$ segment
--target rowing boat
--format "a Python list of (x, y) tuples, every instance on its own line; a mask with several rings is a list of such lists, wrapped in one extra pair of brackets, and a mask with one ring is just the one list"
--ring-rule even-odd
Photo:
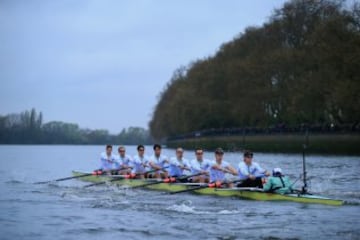
[[(262, 189), (256, 188), (202, 188), (192, 191), (196, 193), (204, 195), (212, 195), (224, 197), (235, 197), (245, 199), (265, 201), (289, 201), (303, 203), (311, 203), (338, 206), (345, 204), (342, 200), (339, 200), (312, 194), (307, 193), (305, 194), (286, 194), (284, 195), (275, 193), (271, 193), (263, 192)], [(146, 186), (143, 188), (154, 190), (170, 192), (182, 191), (193, 187), (193, 185), (186, 184), (180, 183), (165, 183), (164, 182), (160, 183)], [(143, 185), (149, 182), (148, 180), (144, 179), (120, 179), (117, 181), (111, 183), (115, 184), (125, 186), (133, 187)], [(90, 175), (79, 178), (80, 179), (87, 182), (93, 182), (93, 183), (105, 181), (109, 181), (114, 178), (110, 176), (94, 176)], [(84, 173), (77, 171), (73, 171), (74, 176), (84, 175)]]

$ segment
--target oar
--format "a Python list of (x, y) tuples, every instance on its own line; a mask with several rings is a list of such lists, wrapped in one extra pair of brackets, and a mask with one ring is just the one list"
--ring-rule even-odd
[[(196, 187), (188, 189), (178, 191), (174, 192), (170, 192), (170, 194), (174, 194), (186, 192), (191, 192), (199, 189), (206, 188), (215, 187), (211, 184), (215, 184), (212, 182), (206, 185), (203, 185)], [(238, 180), (233, 180), (235, 181), (221, 183), (221, 185), (235, 183), (243, 180), (236, 179)]]
[[(129, 176), (131, 175), (127, 175), (123, 176), (120, 176), (116, 178), (114, 178), (108, 181), (104, 181), (96, 183), (90, 184), (83, 187), (86, 188), (94, 186), (102, 185), (107, 183), (110, 182), (118, 181), (123, 179), (131, 177)], [(135, 177), (141, 175), (151, 173), (159, 170), (151, 170), (143, 173), (137, 173), (136, 172)]]
[(169, 193), (171, 194), (176, 194), (180, 193), (189, 192), (200, 189), (204, 188), (208, 188), (209, 187), (211, 183), (210, 183), (206, 185), (203, 185), (196, 187), (188, 189), (178, 191), (172, 192)]
[(99, 170), (101, 172), (102, 170), (100, 169), (98, 170), (96, 170), (92, 173), (88, 173), (80, 175), (69, 177), (62, 178), (48, 181), (38, 182), (33, 183), (36, 184), (47, 184), (47, 183), (63, 181), (73, 179), (80, 178), (93, 175), (101, 175), (103, 173), (99, 174), (98, 174)]
[[(170, 194), (174, 194), (186, 192), (190, 192), (196, 190), (206, 188), (210, 188), (217, 187), (219, 186), (213, 186), (214, 182), (210, 183), (206, 185), (203, 185), (196, 187), (188, 189), (172, 192), (170, 192)], [(225, 184), (230, 184), (239, 182), (243, 181), (242, 179), (238, 179), (233, 181), (227, 182), (225, 182), (221, 183), (221, 186)]]
[(166, 179), (154, 182), (148, 183), (145, 184), (132, 187), (133, 188), (140, 188), (152, 185), (163, 183), (173, 183), (177, 180), (183, 180), (196, 176), (201, 175), (201, 173), (197, 173), (197, 174), (190, 175), (177, 177), (173, 178), (166, 178)]

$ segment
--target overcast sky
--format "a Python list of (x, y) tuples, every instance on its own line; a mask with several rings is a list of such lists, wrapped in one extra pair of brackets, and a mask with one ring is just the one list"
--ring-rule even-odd
[(267, 21), (274, 8), (280, 8), (285, 1), (281, 0), (172, 0), (130, 0), (126, 1), (108, 0), (62, 0), (56, 1), (0, 0), (0, 115), (24, 111), (33, 107), (42, 111), (46, 122), (56, 120), (77, 123), (82, 127), (107, 129), (114, 133), (119, 132), (123, 127), (136, 126), (147, 127), (159, 95), (175, 69), (194, 60), (214, 54), (222, 43), (229, 41), (239, 34), (248, 26), (258, 26)]

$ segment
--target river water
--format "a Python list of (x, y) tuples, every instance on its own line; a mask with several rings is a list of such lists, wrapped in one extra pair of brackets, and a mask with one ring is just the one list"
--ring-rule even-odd
[[(121, 188), (110, 186), (98, 186), (93, 188), (83, 189), (85, 183), (78, 180), (73, 180), (36, 186), (33, 182), (70, 176), (73, 169), (88, 172), (99, 167), (98, 158), (104, 146), (9, 146), (1, 145), (0, 150), (0, 239), (75, 239), (79, 240), (98, 239), (248, 239), (360, 239), (360, 176), (360, 158), (343, 156), (307, 156), (307, 164), (311, 190), (316, 193), (346, 200), (347, 204), (340, 207), (284, 202), (264, 202), (205, 196), (199, 196), (188, 193), (169, 195), (158, 192), (139, 189)], [(254, 159), (270, 171), (274, 167), (280, 167), (293, 179), (298, 178), (302, 168), (302, 155), (268, 154), (255, 153)], [(225, 153), (226, 160), (235, 165), (242, 159), (240, 153)], [(132, 155), (136, 153), (135, 146), (127, 146), (127, 152)], [(171, 157), (175, 151), (171, 149), (164, 149), (163, 153)], [(185, 151), (186, 158), (194, 158), (193, 151)], [(152, 154), (151, 147), (146, 147), (146, 154)], [(212, 159), (214, 154), (206, 152), (206, 157)]]

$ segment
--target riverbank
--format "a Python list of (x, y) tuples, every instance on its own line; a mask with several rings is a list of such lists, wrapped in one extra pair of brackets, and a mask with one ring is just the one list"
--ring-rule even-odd
[(257, 152), (288, 153), (297, 153), (302, 152), (304, 143), (306, 143), (307, 147), (306, 152), (316, 154), (343, 155), (360, 155), (360, 134), (310, 134), (307, 139), (304, 135), (296, 134), (274, 134), (272, 135), (257, 135), (235, 136), (222, 136), (200, 137), (175, 140), (166, 142), (167, 147), (174, 148), (180, 146), (186, 149), (194, 149), (197, 147), (201, 147), (208, 150), (212, 150), (218, 147), (221, 147), (228, 151), (240, 151), (243, 149), (250, 149)]

